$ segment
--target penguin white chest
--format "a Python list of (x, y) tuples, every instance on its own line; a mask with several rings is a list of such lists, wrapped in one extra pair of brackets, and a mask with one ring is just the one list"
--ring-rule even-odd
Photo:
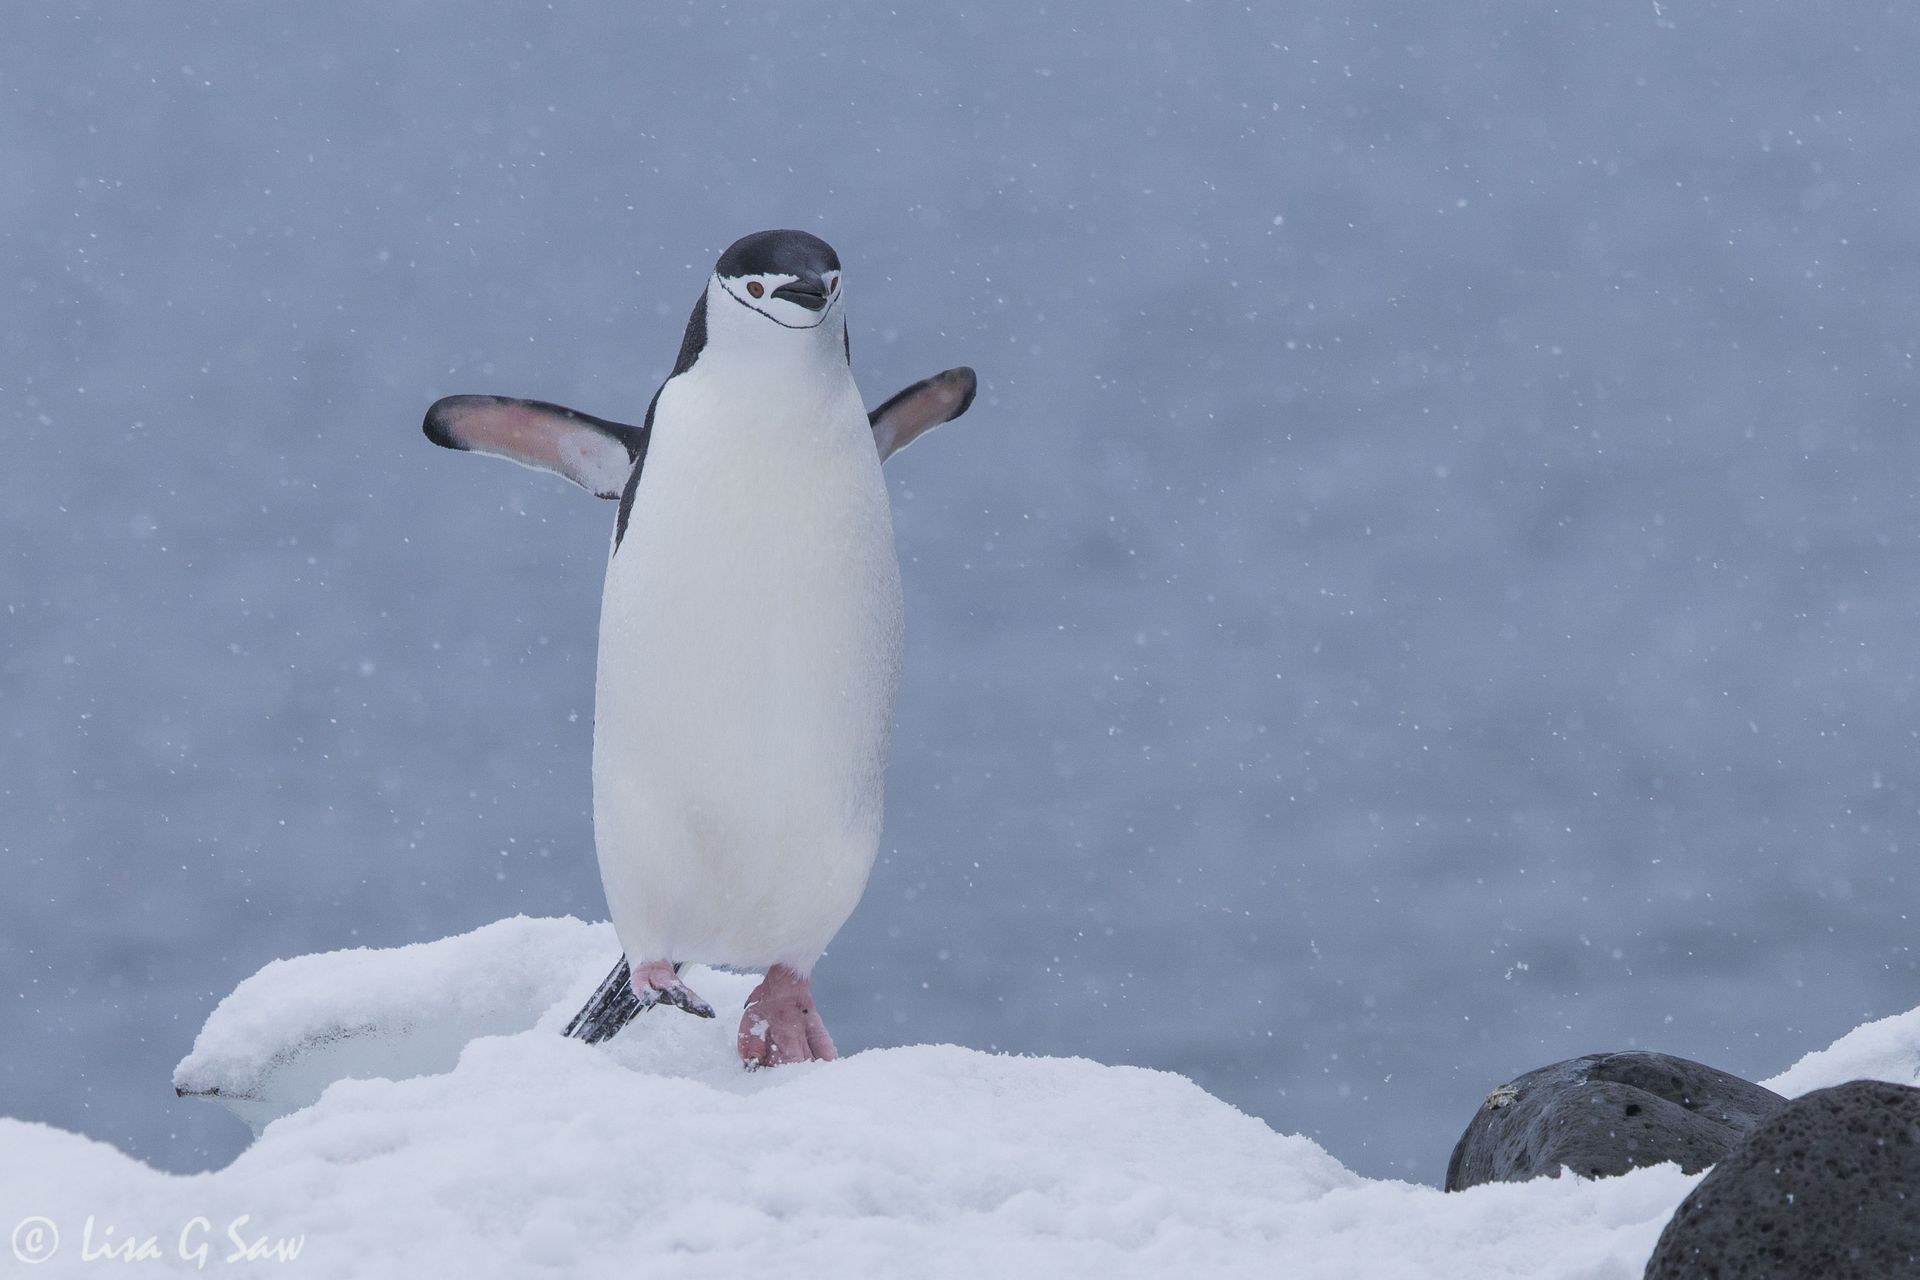
[(884, 766), (903, 638), (899, 572), (880, 462), (857, 391), (845, 370), (767, 369), (707, 360), (665, 386), (623, 536), (610, 560), (601, 618), (594, 744), (595, 837), (612, 916), (628, 955), (758, 967), (782, 961), (805, 973), (856, 905), (871, 868), (880, 835)]

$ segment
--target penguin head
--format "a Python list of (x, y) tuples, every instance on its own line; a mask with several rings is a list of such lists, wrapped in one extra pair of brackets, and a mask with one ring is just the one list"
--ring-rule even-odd
[(816, 329), (837, 311), (841, 296), (841, 264), (833, 248), (818, 237), (799, 230), (769, 230), (748, 235), (734, 242), (719, 258), (714, 274), (716, 284), (734, 302), (784, 329)]

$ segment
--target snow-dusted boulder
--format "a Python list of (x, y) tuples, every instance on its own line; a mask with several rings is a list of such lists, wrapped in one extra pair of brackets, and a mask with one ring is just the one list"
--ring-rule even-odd
[(1663, 1232), (1647, 1271), (1647, 1280), (1687, 1280), (1704, 1275), (1795, 1280), (1881, 1280), (1920, 1274), (1920, 1089), (1881, 1081), (1859, 1080), (1802, 1095), (1760, 1125), (1691, 1191)]
[(1569, 1170), (1582, 1177), (1616, 1176), (1633, 1168), (1673, 1162), (1687, 1172), (1699, 1172), (1723, 1159), (1757, 1124), (1785, 1104), (1785, 1099), (1765, 1088), (1700, 1063), (1660, 1053), (1636, 1050), (1571, 1058), (1527, 1073), (1491, 1091), (1455, 1147), (1443, 1183), (1451, 1191), (1495, 1181), (1521, 1181)]
[[(93, 1274), (82, 1253), (116, 1247), (152, 1262), (140, 1274), (211, 1270), (227, 1258), (297, 1248), (301, 1277), (608, 1275), (727, 1277), (745, 1274), (1100, 1277), (1158, 1276), (1638, 1276), (1668, 1216), (1696, 1180), (1666, 1165), (1595, 1183), (1567, 1178), (1457, 1192), (1357, 1177), (1308, 1139), (1278, 1134), (1175, 1075), (1073, 1059), (1015, 1058), (938, 1045), (863, 1051), (841, 1061), (746, 1074), (733, 1058), (732, 1023), (753, 979), (702, 972), (696, 984), (722, 1013), (712, 1022), (658, 1010), (597, 1048), (558, 1034), (618, 951), (604, 925), (515, 919), (426, 946), (299, 958), (267, 967), (216, 1009), (177, 1078), (181, 1089), (214, 1095), (264, 1124), (257, 1142), (228, 1168), (187, 1178), (158, 1173), (99, 1143), (43, 1126), (0, 1120), (0, 1203), (32, 1229), (15, 1240), (54, 1253), (36, 1275)], [(1899, 1071), (1920, 1065), (1920, 1036), (1887, 1032), (1862, 1043), (1865, 1056)]]

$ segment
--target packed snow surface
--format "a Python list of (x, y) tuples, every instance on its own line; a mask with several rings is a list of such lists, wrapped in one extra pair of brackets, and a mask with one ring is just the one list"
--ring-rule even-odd
[[(1279, 1134), (1176, 1075), (1075, 1059), (1007, 1057), (942, 1044), (863, 1051), (837, 1062), (744, 1073), (733, 1056), (734, 1024), (752, 977), (689, 968), (689, 982), (722, 1011), (710, 1022), (661, 1008), (597, 1049), (561, 1037), (559, 1029), (618, 954), (606, 925), (518, 918), (427, 945), (307, 956), (268, 965), (218, 1006), (174, 1078), (178, 1089), (222, 1100), (262, 1130), (254, 1145), (225, 1169), (187, 1177), (160, 1173), (105, 1145), (47, 1126), (0, 1119), (0, 1202), (15, 1227), (14, 1248), (41, 1251), (40, 1275), (97, 1274), (102, 1260), (139, 1256), (147, 1274), (269, 1264), (298, 1250), (284, 1274), (306, 1276), (750, 1275), (1087, 1276), (1637, 1277), (1667, 1216), (1695, 1181), (1669, 1165), (1594, 1183), (1567, 1177), (1445, 1195), (1432, 1187), (1360, 1178), (1307, 1138)], [(1771, 1082), (1797, 1092), (1866, 1074), (1910, 1084), (1920, 1078), (1920, 1010), (1863, 1027)]]

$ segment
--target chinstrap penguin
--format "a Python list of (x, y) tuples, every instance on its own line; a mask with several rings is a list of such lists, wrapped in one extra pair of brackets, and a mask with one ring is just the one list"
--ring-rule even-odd
[(742, 1014), (737, 1048), (748, 1067), (836, 1057), (811, 996), (810, 971), (862, 895), (880, 839), (884, 764), (902, 647), (900, 577), (881, 462), (922, 433), (965, 412), (976, 390), (973, 371), (957, 367), (910, 386), (867, 414), (851, 374), (841, 264), (832, 247), (806, 231), (774, 230), (743, 237), (722, 254), (691, 314), (676, 362), (636, 428), (541, 401), (470, 395), (442, 398), (427, 411), (424, 432), (438, 445), (499, 456), (561, 474), (599, 497), (619, 500), (600, 618), (593, 759), (594, 833), (610, 913), (626, 954), (567, 1030), (595, 1042), (660, 1001), (709, 1018), (715, 1012), (677, 976), (685, 960), (767, 971)]

